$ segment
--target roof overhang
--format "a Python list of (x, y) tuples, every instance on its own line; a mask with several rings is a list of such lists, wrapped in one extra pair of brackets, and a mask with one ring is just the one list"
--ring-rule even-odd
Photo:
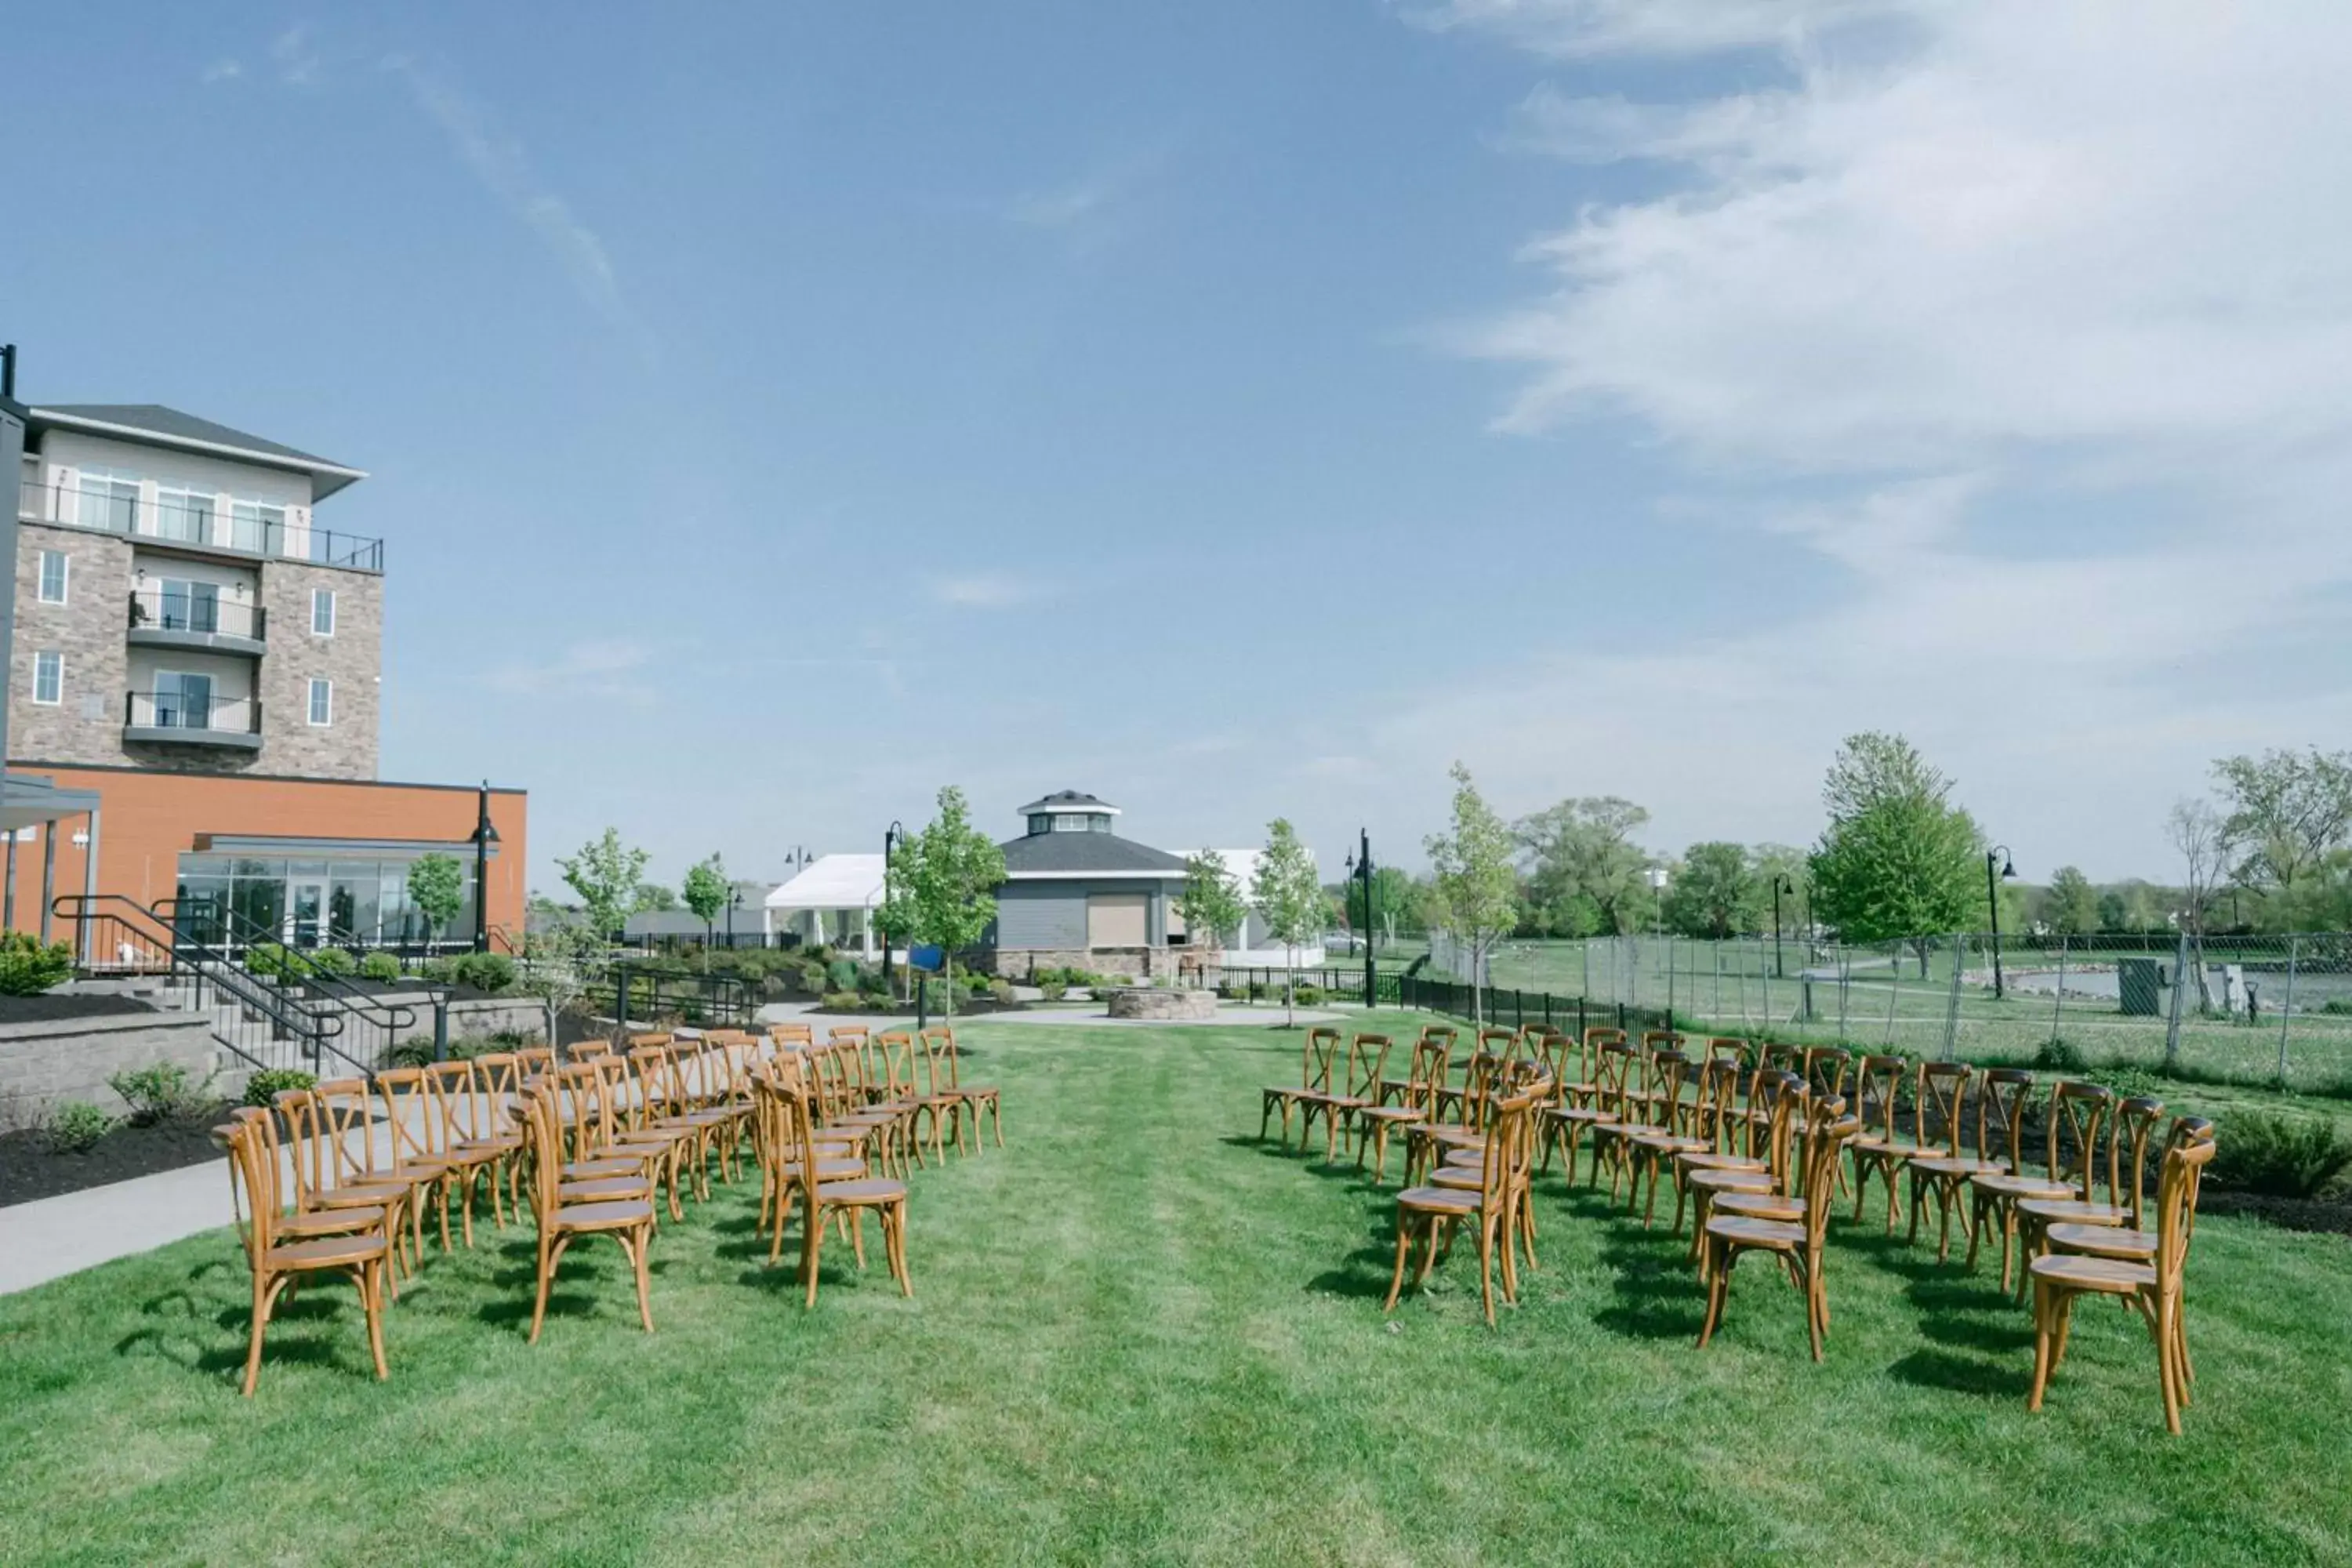
[(71, 816), (87, 815), (100, 806), (100, 792), (60, 788), (48, 779), (12, 773), (0, 782), (0, 829), (12, 832)]
[(365, 471), (323, 460), (261, 451), (33, 406), (27, 412), (27, 423), (166, 448), (231, 458), (237, 461), (312, 476), (312, 493), (314, 503), (368, 476)]
[(1076, 868), (1048, 870), (1007, 871), (1007, 881), (1045, 880), (1087, 880), (1131, 879), (1182, 881), (1188, 874), (1182, 868), (1166, 869), (1097, 869)]
[[(451, 840), (427, 840), (197, 833), (194, 840), (194, 851), (233, 855), (292, 857), (296, 855), (330, 858), (340, 855), (375, 859), (414, 859), (433, 854), (459, 858), (474, 856), (478, 848), (472, 837)], [(500, 844), (494, 840), (488, 849), (489, 858), (499, 858)]]

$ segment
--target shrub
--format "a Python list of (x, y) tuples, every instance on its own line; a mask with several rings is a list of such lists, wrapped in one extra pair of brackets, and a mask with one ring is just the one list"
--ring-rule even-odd
[(424, 1067), (433, 1064), (436, 1058), (434, 1040), (430, 1037), (417, 1036), (394, 1046), (387, 1053), (386, 1059), (389, 1065), (405, 1068)]
[(991, 975), (967, 972), (959, 977), (968, 994), (975, 997), (991, 994), (997, 982)]
[(419, 965), (416, 973), (421, 979), (435, 984), (448, 984), (454, 982), (456, 973), (455, 960), (445, 957), (433, 957), (425, 960)]
[(859, 966), (853, 961), (845, 958), (836, 958), (824, 966), (824, 975), (826, 987), (835, 992), (856, 990), (859, 980)]
[(379, 950), (371, 952), (361, 960), (359, 971), (362, 977), (372, 982), (382, 983), (396, 983), (403, 977), (403, 970), (398, 958), (393, 953)]
[(2297, 1198), (2314, 1198), (2352, 1165), (2352, 1139), (2343, 1135), (2332, 1119), (2284, 1117), (2260, 1111), (2243, 1110), (2228, 1113), (2216, 1131), (2217, 1148), (2210, 1173), (2216, 1184), (2254, 1194)]
[(247, 948), (244, 959), (244, 967), (255, 976), (268, 980), (282, 982), (288, 978), (289, 954), (284, 947), (275, 942), (262, 942)]
[(827, 970), (822, 963), (806, 961), (791, 973), (795, 989), (809, 994), (822, 994), (827, 988)]
[(114, 1119), (89, 1101), (70, 1100), (59, 1103), (49, 1115), (44, 1131), (49, 1147), (59, 1152), (85, 1153), (117, 1125)]
[(455, 960), (452, 968), (457, 982), (489, 994), (499, 994), (510, 989), (515, 983), (517, 973), (512, 959), (504, 954), (493, 952), (477, 952), (464, 955)]
[(359, 966), (359, 961), (352, 953), (338, 948), (321, 948), (307, 953), (307, 968), (310, 973), (333, 977), (346, 977), (355, 973)]
[(2053, 1037), (2037, 1048), (2031, 1064), (2035, 1069), (2071, 1072), (2087, 1071), (2090, 1064), (2085, 1055), (2079, 1047), (2059, 1037)]
[(1013, 1006), (1017, 1001), (1017, 995), (1013, 984), (1009, 980), (1000, 978), (989, 983), (988, 994), (996, 1004), (1005, 1006)]
[(317, 1081), (316, 1075), (306, 1070), (291, 1068), (262, 1068), (251, 1073), (244, 1092), (243, 1102), (247, 1106), (267, 1108), (272, 1105), (277, 1095), (283, 1092), (312, 1089)]
[(1044, 1000), (1050, 1002), (1059, 1002), (1065, 999), (1068, 988), (1066, 982), (1057, 975), (1050, 979), (1039, 978), (1037, 985)]
[(2320, 1006), (2319, 1011), (2324, 1014), (2333, 1016), (2352, 1015), (2352, 998), (2343, 997), (2336, 997), (2328, 1000)]
[(1269, 987), (1266, 982), (1255, 981), (1249, 983), (1247, 986), (1248, 1000), (1255, 1002), (1265, 1000), (1269, 994)]
[(1300, 984), (1296, 985), (1294, 992), (1297, 1005), (1312, 1007), (1320, 1005), (1324, 999), (1324, 994), (1321, 987), (1311, 984)]
[(856, 1011), (861, 1009), (865, 999), (856, 991), (844, 990), (825, 993), (821, 999), (821, 1005), (826, 1009), (839, 1011)]
[(71, 946), (62, 942), (44, 946), (29, 932), (11, 931), (0, 936), (0, 994), (28, 995), (42, 994), (68, 978), (74, 970)]
[(186, 1068), (173, 1063), (157, 1063), (150, 1068), (120, 1071), (109, 1079), (109, 1085), (130, 1107), (130, 1119), (134, 1125), (148, 1126), (188, 1117), (208, 1103), (209, 1077), (200, 1083), (193, 1079)]

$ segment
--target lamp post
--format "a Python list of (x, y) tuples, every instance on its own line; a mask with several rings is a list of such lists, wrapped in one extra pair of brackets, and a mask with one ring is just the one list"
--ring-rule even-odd
[[(904, 834), (903, 824), (895, 818), (885, 833), (885, 858), (884, 909), (887, 909), (890, 891), (890, 868), (896, 843)], [(891, 976), (891, 936), (886, 921), (881, 931), (883, 948), (882, 978), (885, 993), (888, 992)]]
[(1360, 850), (1349, 859), (1349, 867), (1362, 884), (1361, 897), (1364, 980), (1364, 1006), (1369, 1010), (1377, 1004), (1376, 971), (1372, 945), (1372, 934), (1375, 928), (1373, 907), (1373, 863), (1370, 853), (1368, 829), (1360, 828)]
[[(1647, 874), (1647, 881), (1654, 893), (1654, 953), (1664, 942), (1663, 915), (1664, 897), (1669, 879), (1669, 874), (1664, 866), (1652, 866)], [(1672, 997), (1673, 980), (1671, 956), (1669, 952), (1669, 1000), (1666, 1026), (1670, 1032), (1673, 1027)]]
[(1987, 851), (1985, 857), (1996, 1000), (2004, 999), (2005, 989), (2000, 953), (1998, 898), (1998, 880), (2013, 879), (2016, 874), (2008, 846), (1999, 845)]
[(738, 884), (731, 889), (728, 907), (727, 933), (729, 940), (727, 945), (730, 952), (735, 948), (734, 934), (735, 914), (742, 900), (741, 887)]
[(1776, 978), (1785, 978), (1782, 942), (1781, 895), (1785, 890), (1793, 896), (1795, 889), (1785, 872), (1775, 872), (1772, 880), (1773, 915), (1775, 955), (1774, 973)]
[(478, 795), (478, 824), (474, 837), (477, 860), (475, 883), (476, 925), (474, 948), (477, 952), (487, 952), (488, 946), (487, 908), (487, 868), (490, 847), (499, 840), (490, 816), (490, 791), (488, 781), (484, 779)]

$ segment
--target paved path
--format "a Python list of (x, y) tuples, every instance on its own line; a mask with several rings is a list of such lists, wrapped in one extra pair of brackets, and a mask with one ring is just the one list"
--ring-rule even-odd
[[(0, 1209), (0, 1294), (25, 1289), (59, 1277), (233, 1222), (232, 1201), (226, 1158), (192, 1166)], [(236, 1242), (225, 1237), (222, 1245), (233, 1248)]]
[[(1284, 1015), (1277, 1006), (1220, 1005), (1213, 1017), (1202, 1019), (1116, 1019), (1088, 1005), (1075, 1006), (1034, 1008), (1026, 1011), (961, 1016), (950, 1021), (933, 1016), (934, 1023), (1071, 1026), (1130, 1027), (1274, 1026), (1284, 1023)], [(854, 1016), (818, 1013), (812, 1003), (790, 1002), (764, 1005), (756, 1016), (759, 1023), (796, 1022), (809, 1024), (822, 1037), (828, 1025), (912, 1026), (916, 1018), (911, 1010), (903, 1016), (877, 1014)], [(1301, 1025), (1330, 1022), (1340, 1016), (1333, 1011), (1297, 1008), (1294, 1018)]]

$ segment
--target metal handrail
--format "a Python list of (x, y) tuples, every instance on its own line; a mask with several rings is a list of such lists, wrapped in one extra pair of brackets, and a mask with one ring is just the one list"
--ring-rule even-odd
[(259, 735), (262, 731), (262, 703), (258, 698), (209, 698), (199, 705), (160, 699), (153, 693), (131, 691), (125, 694), (124, 724), (129, 727)]
[(133, 590), (129, 596), (129, 624), (131, 630), (178, 632), (235, 637), (255, 641), (266, 640), (267, 607), (240, 603), (173, 595), (162, 589)]
[(383, 569), (383, 540), (275, 520), (241, 521), (216, 507), (142, 500), (94, 489), (87, 484), (21, 486), (18, 515), (22, 521), (107, 532), (164, 545), (183, 544), (268, 559), (286, 559), (381, 574)]
[[(224, 904), (215, 910), (226, 920), (230, 950), (249, 950), (265, 942), (278, 947), (299, 974), (300, 982), (315, 994), (331, 997), (342, 1008), (391, 1036), (417, 1026), (419, 1015), (407, 1005), (384, 1002), (347, 977), (324, 969), (305, 950), (282, 942), (279, 932)], [(176, 933), (182, 932), (178, 898), (159, 900), (149, 912)]]

